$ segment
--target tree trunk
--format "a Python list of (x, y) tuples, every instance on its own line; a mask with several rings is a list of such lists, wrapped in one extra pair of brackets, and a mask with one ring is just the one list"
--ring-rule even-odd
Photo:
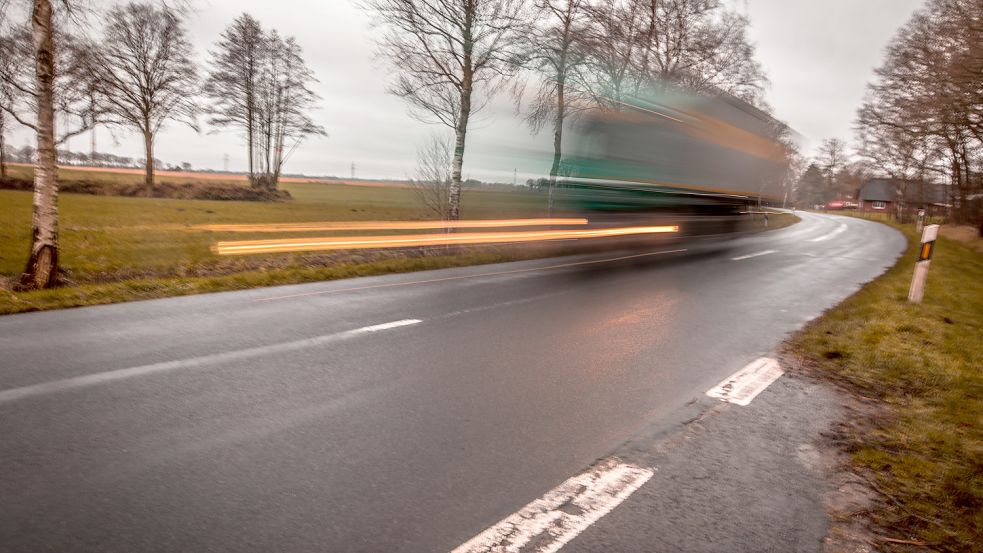
[(460, 220), (460, 204), (462, 185), (462, 171), (467, 129), (471, 106), (472, 76), (471, 69), (466, 67), (461, 92), (461, 109), (455, 133), (455, 147), (452, 164), (452, 170), (448, 201), (448, 220)]
[(964, 142), (960, 145), (959, 152), (961, 162), (963, 178), (960, 193), (961, 219), (964, 224), (968, 224), (972, 222), (972, 215), (970, 209), (970, 202), (969, 197), (972, 191), (971, 175), (972, 169), (972, 164), (968, 156), (966, 143)]
[(272, 116), (267, 118), (267, 127), (264, 133), (264, 166), (263, 170), (264, 174), (264, 182), (265, 188), (269, 189), (270, 185), (269, 180), (272, 173), (272, 148), (273, 140), (272, 136), (274, 123)]
[(270, 189), (275, 191), (278, 187), (279, 179), (281, 175), (282, 167), (284, 160), (284, 137), (282, 132), (280, 132), (277, 139), (275, 147), (274, 168), (273, 173), (271, 178)]
[(49, 0), (35, 0), (32, 12), (32, 35), (35, 58), (37, 104), (37, 160), (35, 171), (32, 223), (32, 247), (25, 271), (21, 276), (20, 285), (21, 289), (37, 289), (50, 287), (56, 284), (58, 273), (57, 227), (57, 173), (54, 128), (54, 88), (55, 58), (52, 21), (52, 8)]
[(144, 130), (145, 151), (146, 155), (145, 172), (145, 187), (147, 188), (148, 192), (153, 189), (154, 183), (154, 166), (153, 143), (154, 137), (148, 130)]
[[(557, 92), (557, 112), (554, 124), (554, 153), (552, 165), (550, 171), (550, 175), (548, 187), (548, 195), (547, 216), (552, 216), (553, 206), (553, 197), (562, 154), (562, 133), (565, 114), (565, 100), (564, 96), (565, 90), (564, 76), (559, 74)], [(564, 63), (561, 57), (561, 65)]]
[(285, 152), (284, 153), (286, 124), (286, 107), (290, 98), (281, 92), (277, 104), (277, 122), (274, 137), (274, 164), (271, 178), (270, 189), (277, 190), (284, 160)]
[(247, 125), (247, 141), (248, 163), (248, 167), (249, 181), (251, 185), (255, 185), (254, 166), (254, 148), (253, 125), (250, 116)]
[(5, 132), (5, 119), (4, 112), (0, 111), (0, 178), (7, 177), (6, 157)]
[(256, 186), (254, 167), (254, 131), (255, 123), (254, 102), (255, 102), (254, 93), (254, 53), (250, 48), (249, 55), (248, 83), (246, 85), (246, 103), (247, 137), (248, 163), (249, 179), (250, 185)]

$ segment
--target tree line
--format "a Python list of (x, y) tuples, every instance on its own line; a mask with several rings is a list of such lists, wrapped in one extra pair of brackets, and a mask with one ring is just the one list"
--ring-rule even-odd
[(245, 135), (249, 161), (249, 180), (253, 187), (276, 189), (285, 162), (306, 137), (325, 134), (309, 115), (319, 99), (310, 86), (317, 80), (304, 61), (302, 49), (293, 37), (283, 37), (275, 30), (266, 30), (249, 14), (240, 15), (220, 36), (205, 67), (198, 66), (186, 29), (186, 11), (163, 2), (128, 2), (98, 13), (101, 26), (86, 25), (83, 10), (72, 1), (33, 0), (26, 8), (1, 0), (0, 9), (0, 171), (6, 150), (2, 137), (12, 121), (30, 129), (37, 135), (31, 253), (19, 285), (25, 289), (49, 287), (57, 283), (58, 265), (57, 232), (57, 148), (72, 137), (100, 125), (137, 132), (144, 140), (145, 185), (154, 186), (155, 142), (162, 128), (169, 123), (184, 124), (198, 131), (201, 116), (214, 128), (235, 130)]
[[(553, 159), (549, 174), (550, 203), (557, 175), (561, 172), (564, 128), (570, 118), (588, 109), (621, 110), (623, 98), (655, 82), (686, 87), (691, 90), (729, 93), (764, 109), (763, 90), (766, 80), (747, 35), (748, 20), (716, 0), (369, 0), (362, 4), (379, 26), (378, 49), (393, 75), (389, 91), (407, 102), (411, 114), (420, 120), (445, 126), (454, 136), (449, 146), (430, 141), (419, 151), (421, 174), (442, 189), (429, 194), (426, 203), (439, 202), (437, 213), (451, 219), (459, 218), (462, 172), (470, 120), (496, 95), (512, 83), (519, 99), (528, 85), (532, 101), (519, 108), (532, 130), (551, 129), (553, 140)], [(446, 170), (440, 170), (444, 157), (450, 162)]]
[(953, 207), (952, 216), (958, 222), (979, 223), (983, 218), (979, 198), (983, 197), (983, 38), (983, 0), (927, 0), (897, 32), (887, 49), (884, 61), (875, 71), (875, 78), (868, 86), (856, 120), (855, 156), (849, 155), (842, 140), (827, 139), (798, 185), (799, 196), (808, 204), (824, 203), (835, 197), (844, 198), (856, 192), (863, 180), (874, 175), (890, 177), (898, 184), (897, 196), (902, 201), (911, 194), (906, 188), (913, 183), (935, 182), (945, 184)]
[(811, 207), (817, 205), (824, 205), (833, 199), (854, 200), (864, 181), (875, 174), (874, 169), (867, 163), (851, 154), (846, 141), (838, 138), (828, 138), (822, 141), (813, 158), (801, 160), (800, 172), (795, 187), (795, 201), (803, 207)]
[[(465, 150), (471, 121), (496, 94), (511, 88), (531, 129), (551, 128), (554, 154), (549, 176), (550, 197), (562, 164), (564, 127), (580, 112), (596, 109), (621, 110), (623, 99), (654, 83), (733, 95), (765, 109), (762, 92), (766, 81), (747, 36), (748, 21), (719, 0), (366, 0), (360, 5), (374, 17), (380, 54), (392, 76), (388, 90), (406, 101), (414, 118), (447, 127), (454, 136), (450, 144), (428, 144), (421, 152), (427, 174), (444, 189), (431, 199), (442, 218), (459, 219)], [(310, 86), (315, 80), (295, 40), (263, 27), (244, 13), (219, 36), (204, 72), (195, 64), (185, 28), (185, 12), (166, 3), (136, 2), (115, 6), (102, 14), (99, 33), (82, 33), (73, 23), (73, 1), (34, 0), (20, 22), (0, 28), (0, 112), (37, 132), (34, 237), (30, 259), (20, 283), (25, 288), (52, 286), (57, 278), (55, 149), (68, 138), (100, 124), (136, 131), (144, 138), (147, 186), (153, 186), (154, 143), (163, 124), (175, 123), (197, 128), (202, 114), (213, 128), (237, 130), (246, 138), (250, 182), (257, 187), (275, 187), (285, 161), (305, 137), (325, 132), (307, 115), (318, 99)], [(786, 139), (781, 128), (775, 138)]]
[[(58, 148), (56, 152), (57, 164), (62, 165), (114, 168), (126, 168), (137, 169), (144, 168), (146, 164), (146, 159), (118, 155), (106, 152), (91, 151), (87, 152)], [(11, 150), (4, 154), (5, 159), (15, 163), (32, 164), (36, 162), (36, 149), (28, 144), (18, 149)], [(193, 170), (191, 163), (185, 162), (178, 164), (165, 162), (158, 158), (154, 158), (154, 166), (156, 170), (188, 171)]]
[(873, 167), (896, 178), (921, 180), (944, 179), (950, 184), (956, 206), (955, 216), (966, 222), (979, 215), (971, 212), (972, 196), (983, 190), (983, 39), (983, 0), (928, 0), (899, 31), (889, 46), (883, 63), (876, 71), (876, 80), (870, 85), (857, 119), (859, 152)]

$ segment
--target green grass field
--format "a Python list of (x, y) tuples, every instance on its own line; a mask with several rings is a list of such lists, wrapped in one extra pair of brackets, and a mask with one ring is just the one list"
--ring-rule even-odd
[[(59, 233), (61, 264), (68, 287), (50, 291), (14, 294), (11, 290), (26, 261), (30, 244), (31, 192), (0, 190), (0, 313), (148, 297), (152, 297), (258, 285), (269, 282), (298, 282), (307, 280), (376, 272), (366, 265), (386, 261), (389, 271), (435, 267), (435, 258), (409, 263), (401, 253), (336, 253), (322, 255), (278, 254), (262, 256), (220, 257), (209, 249), (218, 240), (285, 237), (277, 234), (212, 233), (193, 230), (191, 226), (203, 224), (429, 219), (411, 188), (312, 183), (284, 183), (294, 200), (280, 203), (186, 200), (62, 194), (59, 198)], [(542, 215), (546, 203), (540, 194), (528, 191), (465, 190), (462, 212), (468, 218), (528, 217)], [(60, 178), (106, 179), (121, 182), (140, 181), (140, 175), (60, 169)], [(10, 172), (16, 176), (31, 176), (30, 168), (13, 166)], [(199, 279), (196, 284), (175, 281), (165, 285), (164, 279)], [(218, 280), (238, 274), (224, 286)], [(446, 260), (448, 264), (463, 264), (463, 259)], [(93, 292), (91, 301), (85, 298), (87, 289)], [(488, 261), (501, 260), (501, 255), (493, 256)], [(329, 271), (320, 276), (310, 272)], [(258, 277), (242, 276), (254, 272)], [(134, 295), (133, 286), (142, 291)], [(93, 286), (103, 291), (96, 295)]]
[(917, 254), (918, 240), (911, 225), (893, 225), (905, 231), (911, 247), (895, 267), (837, 307), (829, 311), (793, 339), (791, 348), (863, 395), (876, 398), (886, 406), (886, 416), (876, 421), (872, 432), (867, 425), (856, 426), (847, 437), (855, 466), (868, 473), (886, 499), (874, 515), (886, 535), (896, 538), (913, 536), (935, 549), (950, 551), (978, 551), (983, 540), (983, 311), (983, 256), (960, 242), (940, 238), (929, 272), (924, 303), (911, 305), (906, 297)]
[[(180, 274), (192, 266), (220, 264), (221, 260), (208, 249), (218, 239), (274, 238), (278, 235), (221, 234), (189, 231), (191, 225), (225, 223), (257, 223), (356, 220), (395, 220), (427, 218), (411, 189), (304, 183), (284, 184), (294, 198), (292, 202), (276, 203), (181, 200), (64, 194), (59, 197), (61, 264), (75, 282), (89, 283), (136, 275), (169, 273)], [(31, 208), (31, 193), (15, 191), (0, 191), (0, 275), (13, 276), (22, 270), (29, 247)], [(469, 218), (541, 215), (543, 202), (538, 194), (525, 192), (467, 191), (464, 195), (463, 213)], [(111, 175), (115, 177), (134, 177), (130, 175)]]
[[(0, 314), (319, 280), (522, 259), (572, 251), (569, 245), (490, 246), (449, 250), (375, 250), (236, 256), (219, 256), (210, 249), (217, 241), (298, 237), (297, 233), (247, 233), (207, 232), (193, 228), (197, 225), (341, 221), (431, 219), (412, 188), (316, 183), (286, 183), (281, 186), (292, 194), (293, 201), (275, 203), (166, 199), (70, 194), (59, 195), (59, 240), (63, 286), (50, 290), (21, 293), (12, 288), (24, 266), (30, 245), (31, 192), (0, 190)], [(528, 190), (465, 189), (461, 214), (468, 219), (537, 217), (545, 215), (545, 194)], [(102, 180), (120, 183), (140, 182), (142, 175), (60, 169), (60, 179)], [(798, 221), (791, 215), (774, 215), (769, 228), (774, 229)], [(31, 167), (12, 166), (14, 176), (32, 177)], [(168, 177), (171, 181), (195, 181), (195, 177)], [(245, 186), (245, 181), (209, 179), (209, 182), (230, 182)]]

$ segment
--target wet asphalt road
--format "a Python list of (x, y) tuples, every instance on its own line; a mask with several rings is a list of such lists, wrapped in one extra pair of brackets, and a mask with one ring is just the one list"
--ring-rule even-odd
[(643, 431), (670, 429), (692, 415), (683, 408), (738, 368), (773, 349), (785, 336), (891, 266), (904, 247), (904, 238), (889, 227), (855, 219), (804, 213), (798, 225), (688, 252), (661, 253), (687, 245), (658, 246), (653, 249), (338, 281), (0, 317), (0, 551), (448, 551)]

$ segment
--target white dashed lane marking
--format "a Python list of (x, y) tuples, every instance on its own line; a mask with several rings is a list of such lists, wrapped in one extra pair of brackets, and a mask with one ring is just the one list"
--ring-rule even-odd
[(376, 325), (368, 326), (353, 330), (354, 333), (369, 332), (373, 332), (421, 323), (422, 321), (418, 319), (405, 319)]
[(827, 240), (847, 230), (847, 225), (841, 223), (837, 228), (830, 232), (824, 235), (808, 240), (811, 242), (819, 242)]
[(587, 471), (571, 478), (455, 549), (450, 553), (554, 553), (625, 500), (653, 476), (655, 470), (624, 463), (616, 458), (609, 458), (599, 463)]
[(154, 363), (57, 380), (0, 391), (0, 404), (31, 397), (89, 387), (119, 380), (152, 374), (192, 368), (213, 364), (239, 360), (314, 347), (353, 337), (365, 333), (372, 332), (420, 323), (420, 319), (406, 319), (397, 321), (370, 326), (304, 339), (205, 355), (178, 360)]
[(723, 381), (715, 387), (706, 392), (707, 396), (726, 402), (744, 406), (749, 405), (752, 400), (772, 383), (784, 374), (776, 360), (762, 357), (752, 362)]
[(738, 261), (752, 258), (771, 254), (776, 252), (776, 250), (766, 250), (759, 252), (755, 253), (731, 258), (732, 261)]

